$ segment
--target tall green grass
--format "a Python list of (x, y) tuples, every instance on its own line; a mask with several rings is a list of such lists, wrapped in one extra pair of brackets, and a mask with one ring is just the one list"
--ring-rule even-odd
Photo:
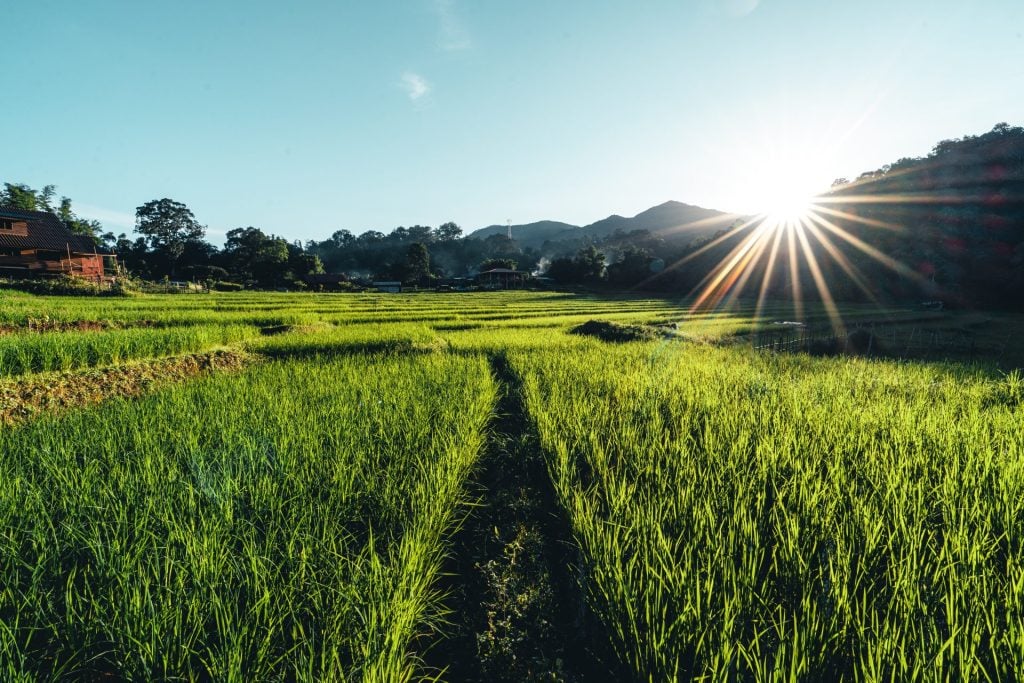
[(636, 678), (647, 680), (1014, 680), (1024, 669), (1024, 412), (1019, 375), (998, 379), (955, 368), (766, 355), (680, 344), (512, 353), (560, 500), (590, 567), (585, 583), (592, 607), (610, 632), (617, 657)]
[[(1019, 372), (1001, 376), (970, 368), (771, 355), (675, 341), (613, 345), (565, 332), (586, 319), (678, 322), (680, 338), (713, 342), (789, 318), (787, 305), (692, 316), (683, 301), (525, 292), (411, 295), (242, 293), (100, 299), (31, 296), (0, 291), (0, 326), (37, 320), (102, 321), (111, 331), (0, 335), (0, 376), (109, 364), (239, 342), (275, 360), (235, 377), (211, 377), (153, 395), (0, 431), (0, 679), (406, 680), (421, 675), (416, 654), (438, 637), (444, 602), (432, 587), (495, 396), (483, 355), (507, 355), (519, 379), (557, 491), (558, 514), (567, 517), (585, 561), (580, 577), (591, 608), (610, 637), (609, 655), (628, 678), (644, 680), (1015, 680), (1024, 669), (1024, 383)], [(921, 314), (860, 307), (842, 311), (848, 321)], [(259, 336), (257, 327), (300, 326), (275, 336)]]
[(249, 342), (249, 346), (254, 350), (272, 357), (285, 357), (318, 355), (332, 355), (357, 352), (405, 352), (417, 350), (436, 350), (444, 346), (443, 340), (430, 328), (423, 324), (386, 322), (376, 324), (344, 325), (310, 331), (300, 330), (266, 337)]
[(42, 419), (0, 435), (0, 679), (9, 680), (306, 680), (403, 681), (417, 675), (417, 659), (410, 651), (414, 637), (438, 626), (444, 610), (434, 585), (446, 545), (496, 394), (485, 360), (432, 355), (403, 359), (316, 359), (263, 364), (241, 375), (208, 378), (154, 394), (139, 402), (118, 401), (59, 419)]
[(0, 336), (0, 376), (10, 376), (36, 372), (64, 370), (115, 364), (128, 360), (151, 358), (183, 353), (199, 352), (214, 347), (232, 343), (255, 336), (259, 332), (255, 328), (236, 325), (211, 325), (166, 329), (125, 329), (96, 332), (51, 332), (36, 334), (25, 333)]

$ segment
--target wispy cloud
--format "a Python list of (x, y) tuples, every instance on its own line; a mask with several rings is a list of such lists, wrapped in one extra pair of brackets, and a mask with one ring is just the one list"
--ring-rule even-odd
[(405, 91), (410, 100), (415, 101), (423, 97), (429, 93), (431, 89), (431, 85), (420, 75), (409, 70), (402, 75), (400, 85)]
[(451, 51), (465, 50), (472, 47), (470, 36), (459, 16), (455, 4), (455, 0), (433, 0), (433, 9), (439, 20), (439, 34), (438, 45), (442, 50)]
[(124, 212), (91, 205), (75, 202), (72, 208), (74, 213), (87, 219), (100, 221), (107, 229), (115, 228), (133, 229), (135, 225), (135, 215)]
[(725, 11), (729, 15), (736, 18), (741, 18), (750, 14), (758, 7), (760, 0), (719, 0), (719, 4)]

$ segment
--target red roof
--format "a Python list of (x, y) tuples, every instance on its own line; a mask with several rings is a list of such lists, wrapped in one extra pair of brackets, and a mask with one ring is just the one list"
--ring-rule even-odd
[(92, 254), (101, 252), (89, 237), (72, 233), (54, 213), (39, 211), (27, 211), (0, 206), (0, 218), (10, 219), (27, 222), (27, 236), (12, 235), (0, 230), (0, 248), (33, 249), (78, 253)]

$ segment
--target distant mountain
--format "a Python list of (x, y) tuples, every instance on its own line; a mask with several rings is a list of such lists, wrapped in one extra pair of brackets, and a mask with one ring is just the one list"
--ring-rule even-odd
[[(646, 230), (670, 242), (689, 243), (695, 240), (705, 238), (729, 227), (739, 216), (674, 201), (669, 201), (644, 211), (633, 217), (614, 215), (582, 227), (555, 221), (542, 221), (528, 224), (511, 226), (513, 238), (523, 247), (541, 247), (545, 241), (564, 242), (588, 239), (600, 239), (619, 231), (627, 233), (637, 230)], [(469, 233), (469, 237), (484, 239), (494, 234), (505, 235), (508, 227), (500, 225), (492, 225)]]
[(669, 241), (679, 241), (687, 243), (713, 234), (728, 227), (739, 216), (674, 201), (669, 201), (644, 211), (631, 218), (614, 215), (581, 228), (574, 237), (583, 236), (594, 238), (603, 238), (618, 230), (626, 233), (636, 230), (646, 230)]
[[(523, 247), (531, 246), (538, 247), (546, 241), (554, 238), (560, 234), (581, 229), (577, 226), (557, 221), (541, 221), (532, 223), (511, 226), (513, 237)], [(467, 236), (483, 240), (492, 235), (505, 235), (508, 229), (508, 225), (492, 225), (474, 231)]]

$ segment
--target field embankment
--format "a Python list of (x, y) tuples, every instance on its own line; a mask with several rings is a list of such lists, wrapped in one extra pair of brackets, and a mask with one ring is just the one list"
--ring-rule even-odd
[(42, 413), (58, 412), (86, 406), (117, 397), (137, 397), (170, 383), (181, 382), (214, 372), (237, 371), (258, 359), (255, 355), (232, 349), (222, 349), (210, 352), (131, 362), (93, 369), (37, 374), (0, 380), (0, 424), (12, 424)]
[(475, 496), (468, 515), (455, 538), (445, 569), (451, 624), (429, 648), (426, 659), (450, 681), (515, 681), (538, 680), (581, 681), (604, 679), (614, 665), (603, 656), (606, 642), (585, 603), (575, 576), (583, 569), (568, 526), (558, 509), (534, 428), (530, 425), (520, 386), (504, 354), (491, 355), (490, 366), (499, 387), (499, 400), (488, 430), (487, 445), (469, 485)]

